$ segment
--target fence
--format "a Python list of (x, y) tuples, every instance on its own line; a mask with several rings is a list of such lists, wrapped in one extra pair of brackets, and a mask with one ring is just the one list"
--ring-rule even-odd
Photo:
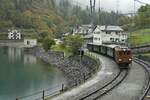
[(83, 73), (79, 79), (77, 79), (71, 87), (68, 87), (63, 84), (62, 85), (58, 85), (52, 88), (43, 90), (29, 95), (21, 97), (17, 97), (16, 100), (42, 100), (49, 99), (62, 93), (65, 91), (66, 91), (80, 85), (85, 82), (95, 74), (99, 68), (99, 67), (101, 64), (101, 63), (98, 58), (98, 56), (92, 53), (86, 52), (85, 51), (85, 55), (90, 57), (96, 61), (97, 62), (97, 66), (94, 68), (90, 69), (90, 71), (91, 72)]
[(132, 50), (133, 49), (145, 47), (149, 47), (150, 45), (150, 43), (142, 43), (144, 44), (135, 45), (131, 45)]

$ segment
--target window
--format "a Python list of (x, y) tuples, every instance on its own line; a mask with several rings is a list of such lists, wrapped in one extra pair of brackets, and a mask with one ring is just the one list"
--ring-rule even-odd
[(106, 30), (106, 34), (111, 34), (111, 32), (107, 31)]
[(116, 42), (119, 42), (119, 40), (120, 39), (116, 38)]
[(114, 42), (114, 38), (110, 38), (110, 40)]
[(122, 54), (122, 52), (119, 52), (120, 57)]
[(97, 40), (96, 36), (94, 39)]
[(130, 51), (127, 51), (127, 55), (130, 55)]
[(116, 34), (117, 36), (119, 32), (115, 32)]
[(98, 34), (100, 34), (100, 32), (95, 33)]
[(124, 56), (126, 54), (125, 50), (124, 52)]

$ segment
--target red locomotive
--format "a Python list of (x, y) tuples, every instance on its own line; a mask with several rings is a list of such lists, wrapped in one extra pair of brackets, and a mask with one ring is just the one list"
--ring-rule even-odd
[(99, 53), (110, 57), (113, 58), (120, 67), (121, 68), (128, 68), (128, 66), (131, 62), (132, 64), (132, 56), (131, 49), (128, 48), (128, 47), (117, 45), (102, 45), (92, 44), (88, 44), (87, 47), (89, 51)]

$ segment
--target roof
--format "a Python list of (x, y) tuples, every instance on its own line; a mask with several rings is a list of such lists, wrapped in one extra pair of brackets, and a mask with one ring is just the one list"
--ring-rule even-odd
[(130, 49), (126, 46), (113, 44), (109, 45), (106, 45), (107, 47), (120, 49)]
[(74, 32), (72, 33), (84, 34), (88, 34), (93, 32), (93, 28), (95, 28), (93, 26), (89, 24), (90, 25), (82, 25), (75, 28), (74, 27)]
[(92, 42), (87, 44), (95, 45), (99, 46), (103, 44), (95, 43)]
[(89, 35), (86, 35), (82, 38), (93, 38), (93, 35), (91, 34), (87, 34)]
[(103, 45), (110, 48), (120, 47), (118, 45), (112, 44), (110, 45)]
[(114, 44), (108, 45), (101, 44), (95, 43), (87, 43), (90, 44), (99, 46), (103, 46), (111, 48), (115, 48), (119, 50), (122, 49), (130, 50), (128, 47), (119, 45)]
[(110, 26), (104, 25), (102, 26), (96, 26), (102, 31), (123, 31), (123, 29), (119, 26)]

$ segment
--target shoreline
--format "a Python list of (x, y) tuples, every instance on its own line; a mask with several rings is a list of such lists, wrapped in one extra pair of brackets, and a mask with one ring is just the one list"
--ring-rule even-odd
[(37, 57), (44, 61), (45, 62), (51, 65), (55, 66), (62, 71), (66, 80), (65, 88), (69, 89), (75, 86), (79, 85), (89, 78), (91, 75), (91, 69), (93, 72), (94, 75), (96, 72), (97, 66), (98, 68), (98, 63), (93, 59), (87, 56), (83, 56), (82, 60), (80, 57), (81, 56), (73, 56), (66, 58), (64, 56), (62, 52), (57, 52), (51, 51), (45, 52), (42, 48), (38, 47), (33, 48), (31, 53), (32, 53)]
[[(84, 82), (91, 77), (91, 75), (96, 73), (98, 65), (97, 61), (92, 58), (87, 56), (83, 56), (82, 60), (80, 56), (73, 56), (66, 58), (64, 57), (64, 53), (62, 52), (51, 51), (45, 52), (46, 51), (42, 48), (37, 46), (38, 47), (29, 48), (25, 48), (22, 42), (18, 42), (20, 43), (0, 43), (0, 46), (6, 46), (13, 47), (24, 48), (24, 51), (28, 53), (30, 53), (34, 55), (38, 58), (42, 60), (44, 62), (56, 67), (60, 70), (61, 70), (64, 75), (64, 76), (66, 80), (65, 84), (65, 88), (69, 89), (75, 86), (79, 85)], [(92, 70), (92, 74), (91, 72)]]

